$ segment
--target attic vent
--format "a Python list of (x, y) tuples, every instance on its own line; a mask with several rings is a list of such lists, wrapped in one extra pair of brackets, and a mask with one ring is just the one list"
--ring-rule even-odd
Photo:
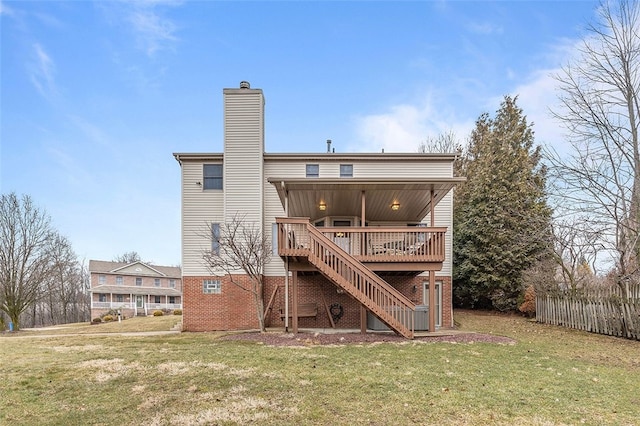
[(243, 89), (249, 89), (250, 87), (250, 83), (246, 81), (241, 81), (240, 84), (240, 88)]

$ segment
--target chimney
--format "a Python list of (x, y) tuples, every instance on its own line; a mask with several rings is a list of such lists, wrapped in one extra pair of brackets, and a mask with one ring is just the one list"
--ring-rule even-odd
[(223, 128), (224, 150), (223, 171), (224, 189), (223, 193), (225, 222), (230, 222), (237, 212), (241, 212), (248, 223), (255, 223), (262, 227), (263, 219), (263, 205), (262, 188), (264, 184), (264, 167), (263, 163), (264, 143), (264, 97), (261, 89), (251, 88), (249, 82), (242, 80), (237, 88), (224, 88), (223, 93), (223, 103), (224, 109)]
[(332, 142), (331, 139), (327, 139), (327, 153), (331, 153), (331, 146)]

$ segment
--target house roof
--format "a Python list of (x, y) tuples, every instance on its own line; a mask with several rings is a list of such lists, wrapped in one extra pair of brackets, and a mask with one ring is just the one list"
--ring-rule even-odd
[[(450, 162), (454, 161), (459, 154), (453, 153), (264, 153), (263, 157), (265, 161), (273, 160), (284, 161), (288, 160), (295, 161), (355, 161), (359, 160), (380, 161), (398, 160), (405, 161), (443, 161)], [(173, 153), (174, 158), (180, 163), (183, 161), (223, 161), (224, 153)]]
[(126, 263), (122, 262), (115, 262), (95, 260), (89, 260), (89, 269), (90, 273), (95, 273), (114, 274), (136, 276), (148, 276), (172, 278), (180, 279), (182, 275), (181, 267), (152, 265), (141, 262)]
[(182, 293), (174, 288), (152, 287), (125, 286), (111, 285), (100, 285), (90, 289), (89, 292), (94, 293), (130, 294), (135, 295), (169, 296), (180, 296)]
[[(365, 198), (365, 217), (367, 221), (393, 221), (420, 222), (431, 210), (431, 190), (434, 190), (434, 206), (457, 184), (464, 182), (466, 178), (460, 177), (429, 179), (425, 178), (399, 179), (375, 179), (289, 178), (274, 178), (267, 179), (276, 189), (283, 206), (288, 197), (288, 216), (293, 217), (305, 217), (316, 218), (326, 216), (360, 216), (362, 209), (362, 193)], [(322, 201), (326, 206), (326, 210), (320, 211), (319, 206)], [(399, 208), (395, 210), (390, 209), (393, 203), (399, 204)]]

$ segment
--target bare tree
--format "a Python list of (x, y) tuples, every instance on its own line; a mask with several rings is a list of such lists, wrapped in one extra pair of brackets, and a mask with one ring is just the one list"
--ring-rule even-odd
[(463, 148), (453, 131), (448, 131), (450, 132), (443, 133), (435, 137), (429, 137), (418, 145), (418, 153), (461, 153)]
[(57, 235), (52, 246), (50, 255), (51, 263), (51, 274), (45, 284), (46, 288), (43, 295), (43, 302), (47, 307), (50, 323), (54, 324), (65, 323), (87, 319), (79, 314), (83, 309), (85, 292), (82, 271), (82, 267), (67, 238)]
[[(253, 296), (260, 330), (264, 332), (263, 274), (265, 266), (271, 258), (271, 245), (262, 228), (254, 224), (246, 223), (244, 216), (235, 215), (230, 222), (221, 225), (219, 229), (214, 229), (212, 225), (209, 226), (209, 235), (213, 240), (212, 249), (204, 252), (203, 257), (207, 267), (213, 275), (227, 275), (232, 283)], [(238, 279), (240, 270), (248, 276), (249, 280)]]
[(48, 215), (34, 205), (30, 197), (25, 195), (20, 198), (14, 193), (3, 195), (0, 199), (0, 310), (6, 314), (17, 330), (20, 325), (19, 316), (28, 308), (33, 306), (39, 296), (42, 283), (46, 280), (50, 271), (50, 247), (55, 233), (52, 229)]
[(579, 288), (584, 288), (591, 285), (598, 268), (598, 255), (604, 248), (601, 242), (601, 237), (598, 232), (591, 229), (588, 217), (570, 215), (565, 218), (555, 218), (553, 225), (553, 257), (560, 269), (559, 279), (564, 289), (575, 291)]
[(615, 266), (620, 282), (633, 277), (639, 271), (640, 227), (640, 150), (638, 136), (638, 121), (640, 114), (640, 3), (633, 1), (602, 1), (598, 10), (600, 21), (588, 27), (590, 36), (582, 42), (576, 59), (555, 76), (559, 84), (561, 107), (552, 113), (566, 128), (572, 149), (568, 158), (551, 151), (547, 153), (551, 175), (554, 179), (555, 193), (563, 198), (565, 206), (573, 207), (575, 213), (583, 213), (587, 218), (590, 232), (600, 236), (602, 244), (615, 254)]
[[(114, 257), (113, 260), (114, 262), (127, 263), (127, 264), (141, 261), (141, 258), (139, 254), (135, 251), (130, 251)], [(150, 262), (145, 262), (148, 263)]]

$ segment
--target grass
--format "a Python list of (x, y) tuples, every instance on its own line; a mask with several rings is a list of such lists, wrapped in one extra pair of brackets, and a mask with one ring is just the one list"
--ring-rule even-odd
[[(193, 333), (160, 336), (70, 335), (47, 338), (14, 338), (31, 335), (26, 332), (0, 337), (0, 424), (24, 425), (41, 424), (207, 425), (212, 424), (468, 424), (539, 425), (590, 424), (633, 425), (640, 419), (640, 343), (536, 324), (519, 317), (456, 312), (456, 319), (463, 329), (508, 336), (518, 341), (515, 345), (434, 343), (372, 344), (342, 346), (272, 347), (253, 343), (221, 340), (219, 334)], [(147, 318), (153, 327), (167, 328), (166, 317)], [(89, 327), (97, 330), (114, 324)]]
[(79, 323), (59, 325), (52, 327), (29, 329), (22, 329), (20, 335), (24, 336), (29, 335), (41, 335), (82, 334), (113, 333), (124, 333), (145, 332), (166, 331), (170, 330), (182, 321), (182, 317), (175, 315), (164, 315), (157, 317), (132, 317), (119, 322), (117, 320), (109, 322), (96, 324), (84, 323)]

